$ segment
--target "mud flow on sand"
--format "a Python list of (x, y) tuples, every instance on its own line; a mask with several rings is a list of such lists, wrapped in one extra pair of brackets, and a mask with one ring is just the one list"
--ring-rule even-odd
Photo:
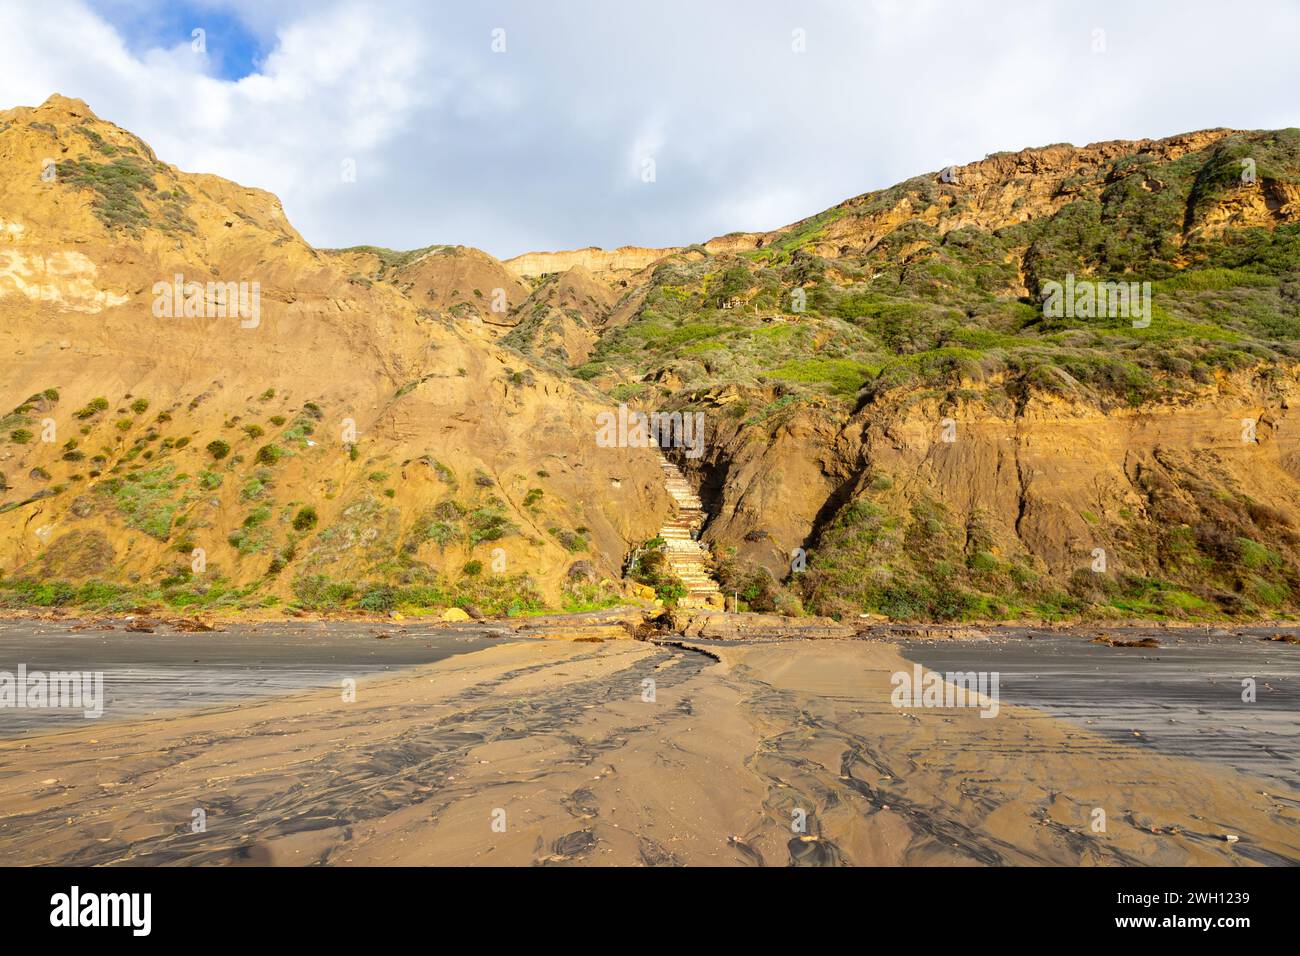
[[(0, 740), (0, 860), (65, 863), (662, 865), (1083, 864), (1278, 864), (1300, 861), (1300, 800), (1285, 780), (1225, 761), (1139, 743), (1020, 702), (1016, 650), (980, 649), (982, 669), (1005, 665), (1011, 685), (992, 720), (973, 707), (899, 709), (891, 703), (891, 677), (930, 651), (874, 641), (810, 640), (695, 646), (622, 641), (494, 640), (466, 627), (436, 641), (416, 628), (395, 628), (391, 639), (325, 634), (307, 658), (329, 690), (275, 686), (275, 693), (189, 710), (176, 708)], [(213, 643), (213, 660), (245, 665), (233, 633)], [(354, 700), (342, 699), (335, 677), (364, 668)], [(116, 661), (130, 661), (135, 645), (123, 635)], [(203, 833), (190, 827), (196, 808), (206, 815)], [(439, 641), (467, 640), (460, 654)], [(1098, 808), (1105, 812), (1105, 830), (1093, 829)], [(170, 655), (170, 637), (151, 653)]]

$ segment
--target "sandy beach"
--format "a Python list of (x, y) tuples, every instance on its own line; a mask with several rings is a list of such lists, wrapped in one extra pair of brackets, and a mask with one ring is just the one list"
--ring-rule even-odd
[(628, 640), (510, 641), (359, 680), (353, 702), (336, 690), (319, 690), (0, 741), (0, 864), (545, 865), (1274, 865), (1300, 862), (1300, 793), (1221, 764), (1163, 755), (1005, 700), (991, 720), (972, 707), (901, 709), (891, 706), (891, 674), (914, 667), (896, 643), (856, 640), (671, 645)]

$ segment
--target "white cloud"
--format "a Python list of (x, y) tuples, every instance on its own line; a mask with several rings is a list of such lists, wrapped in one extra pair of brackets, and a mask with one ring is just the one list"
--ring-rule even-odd
[[(322, 246), (369, 242), (399, 247), (462, 241), (504, 256), (539, 247), (685, 244), (737, 229), (769, 228), (810, 215), (847, 196), (997, 150), (1057, 142), (1163, 135), (1220, 124), (1257, 128), (1296, 124), (1293, 95), (1300, 73), (1291, 43), (1300, 19), (1293, 4), (1255, 2), (1248, 17), (1223, 16), (1221, 4), (1202, 0), (1046, 4), (1016, 0), (989, 9), (959, 2), (820, 0), (797, 7), (774, 0), (661, 0), (650, 7), (579, 0), (431, 8), (417, 0), (288, 2), (202, 0), (211, 7), (235, 11), (265, 40), (268, 53), (258, 73), (233, 82), (212, 75), (213, 59), (192, 53), (187, 32), (147, 53), (77, 0), (0, 7), (0, 106), (39, 103), (53, 91), (85, 99), (98, 114), (143, 136), (166, 161), (275, 191), (306, 238)], [(508, 29), (508, 53), (492, 54), (490, 30)], [(641, 157), (656, 158), (656, 183), (640, 183)], [(342, 183), (339, 164), (356, 159), (357, 183)], [(807, 53), (791, 51), (794, 28), (807, 31)], [(1092, 30), (1106, 29), (1107, 51), (1092, 53)]]

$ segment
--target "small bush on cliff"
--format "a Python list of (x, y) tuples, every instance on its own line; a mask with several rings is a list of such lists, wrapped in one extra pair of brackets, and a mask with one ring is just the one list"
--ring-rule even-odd
[(387, 613), (392, 611), (396, 606), (398, 592), (393, 587), (386, 585), (367, 585), (356, 601), (356, 607), (361, 610), (377, 613)]
[(574, 553), (587, 550), (588, 546), (587, 540), (581, 533), (557, 527), (549, 527), (548, 532), (567, 550)]
[(308, 531), (316, 527), (318, 520), (318, 516), (316, 510), (310, 506), (304, 506), (298, 510), (293, 520), (292, 525), (295, 530), (302, 532)]
[(109, 408), (109, 403), (105, 397), (96, 397), (74, 413), (75, 418), (85, 420), (105, 411)]
[(340, 608), (353, 597), (356, 592), (355, 586), (346, 582), (334, 582), (322, 574), (297, 577), (292, 583), (292, 589), (301, 606), (309, 610), (334, 610)]
[(674, 605), (688, 593), (683, 583), (669, 569), (663, 548), (665, 544), (664, 539), (656, 537), (645, 542), (641, 547), (628, 572), (628, 576), (639, 583), (654, 588), (657, 597), (670, 607)]
[(501, 508), (494, 506), (487, 506), (476, 510), (468, 514), (466, 523), (469, 531), (469, 539), (472, 544), (494, 541), (518, 532), (518, 527), (509, 520)]
[(748, 610), (764, 613), (770, 613), (793, 607), (793, 602), (782, 599), (782, 587), (765, 568), (740, 564), (734, 557), (729, 556), (714, 561), (714, 574), (725, 596), (730, 597), (735, 596), (746, 605)]
[(274, 444), (269, 444), (261, 447), (255, 456), (255, 460), (258, 464), (271, 465), (278, 463), (284, 453), (283, 449)]

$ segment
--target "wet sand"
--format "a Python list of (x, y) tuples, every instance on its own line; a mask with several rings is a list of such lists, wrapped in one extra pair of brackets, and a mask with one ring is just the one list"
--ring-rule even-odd
[[(209, 710), (0, 741), (0, 863), (163, 864), (729, 865), (1280, 864), (1300, 862), (1300, 793), (1217, 763), (1164, 755), (1006, 701), (994, 720), (970, 708), (899, 710), (890, 705), (890, 674), (912, 668), (895, 644), (866, 641), (795, 641), (711, 647), (701, 650), (628, 641), (513, 641), (370, 679), (350, 704), (331, 690), (300, 693)], [(191, 831), (195, 808), (206, 812), (206, 832)], [(1106, 813), (1105, 832), (1089, 827), (1098, 807)]]
[[(1274, 785), (1300, 791), (1300, 646), (1266, 640), (1277, 631), (1180, 629), (1106, 631), (1126, 642), (1153, 637), (1159, 647), (1114, 647), (1092, 642), (1075, 634), (1034, 633), (1033, 638), (999, 636), (987, 641), (905, 642), (902, 650), (910, 658), (938, 671), (997, 670), (1002, 700), (1029, 706), (1116, 740), (1162, 753), (1218, 762), (1245, 773), (1259, 775)], [(1243, 679), (1254, 680), (1254, 701), (1243, 701)]]
[[(103, 672), (105, 705), (95, 724), (200, 708), (309, 688), (340, 688), (344, 678), (362, 682), (378, 675), (491, 646), (501, 635), (479, 629), (469, 632), (424, 624), (388, 625), (384, 623), (292, 622), (231, 624), (216, 632), (184, 633), (162, 624), (154, 633), (130, 633), (121, 620), (106, 630), (97, 622), (0, 619), (0, 670), (15, 674), (19, 664), (25, 664), (28, 672)], [(81, 726), (86, 722), (82, 709), (0, 707), (0, 738)]]

